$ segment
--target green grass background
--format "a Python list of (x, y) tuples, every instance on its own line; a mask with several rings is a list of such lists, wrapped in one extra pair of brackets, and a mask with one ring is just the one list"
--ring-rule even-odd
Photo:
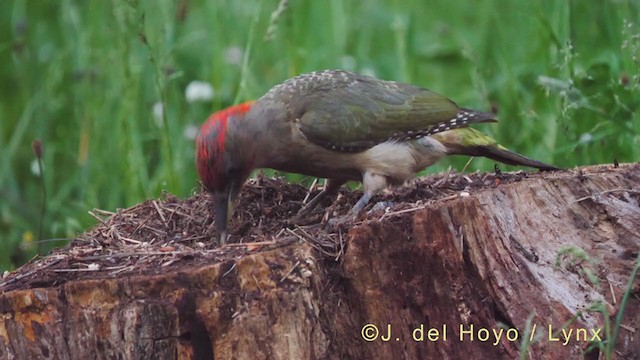
[[(202, 123), (209, 113), (238, 101), (257, 98), (275, 84), (300, 73), (327, 68), (341, 68), (423, 86), (448, 96), (464, 107), (498, 110), (500, 123), (480, 127), (511, 149), (563, 167), (612, 162), (632, 162), (640, 159), (640, 124), (638, 110), (640, 99), (640, 4), (635, 0), (562, 1), (500, 0), (466, 1), (291, 0), (281, 14), (272, 21), (271, 13), (278, 8), (279, 0), (2, 0), (0, 12), (0, 270), (15, 268), (35, 254), (37, 239), (71, 238), (96, 222), (86, 211), (96, 208), (111, 210), (130, 206), (168, 191), (184, 198), (198, 189), (192, 142), (184, 130)], [(185, 99), (185, 87), (193, 80), (208, 81), (216, 91), (211, 102), (188, 103)], [(32, 141), (42, 140), (44, 176), (35, 174)], [(441, 162), (428, 171), (442, 171), (452, 164), (460, 170), (466, 159)], [(491, 169), (493, 162), (476, 159), (468, 170)], [(164, 103), (163, 119), (157, 120), (153, 114), (153, 104)], [(64, 244), (65, 240), (44, 242), (44, 250)], [(232, 51), (243, 53), (239, 59), (227, 59)], [(271, 24), (271, 40), (264, 40)], [(43, 205), (43, 183), (48, 194)]]

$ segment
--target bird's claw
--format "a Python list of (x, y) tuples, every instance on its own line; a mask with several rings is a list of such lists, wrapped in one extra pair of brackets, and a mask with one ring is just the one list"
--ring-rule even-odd
[(352, 210), (345, 215), (328, 219), (325, 224), (325, 229), (328, 231), (335, 231), (339, 229), (345, 230), (346, 228), (358, 218), (358, 212)]
[(369, 214), (376, 211), (381, 210), (386, 210), (386, 209), (395, 205), (395, 203), (390, 201), (380, 201), (373, 206), (372, 209), (367, 212)]

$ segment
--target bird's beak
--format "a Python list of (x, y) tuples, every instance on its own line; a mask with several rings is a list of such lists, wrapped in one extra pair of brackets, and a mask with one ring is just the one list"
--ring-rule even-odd
[(217, 230), (220, 235), (220, 244), (222, 245), (226, 242), (227, 232), (227, 228), (231, 212), (232, 214), (232, 204), (229, 191), (222, 192), (214, 192), (214, 205), (215, 219)]
[(230, 184), (223, 192), (214, 192), (214, 202), (215, 220), (218, 232), (220, 235), (220, 244), (224, 246), (228, 234), (227, 231), (228, 224), (233, 213), (233, 203), (239, 192), (241, 185), (240, 181), (234, 180)]

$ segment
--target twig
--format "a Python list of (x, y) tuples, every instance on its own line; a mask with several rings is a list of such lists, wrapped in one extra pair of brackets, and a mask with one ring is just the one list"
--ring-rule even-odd
[(119, 266), (105, 267), (101, 269), (107, 271), (115, 270), (119, 270), (130, 266), (128, 265), (120, 265), (122, 266)]
[(117, 239), (127, 242), (132, 243), (138, 245), (139, 245), (143, 243), (143, 241), (136, 240), (132, 239), (122, 236), (118, 233), (116, 236), (119, 238)]
[(312, 238), (314, 237), (301, 227), (297, 225), (295, 225), (296, 229), (300, 231), (305, 234), (308, 238)]
[(305, 241), (305, 238), (302, 236), (291, 230), (292, 229), (287, 228), (286, 231), (295, 236), (302, 241)]
[(224, 277), (229, 274), (229, 273), (235, 269), (236, 265), (235, 261), (228, 271), (227, 271), (221, 276)]
[(175, 213), (184, 217), (191, 218), (192, 216), (183, 212), (182, 212), (178, 210), (169, 208), (170, 207), (163, 206), (163, 209), (173, 213)]
[(50, 270), (53, 272), (93, 272), (101, 270), (99, 269), (94, 269), (85, 268), (81, 269), (56, 269)]
[(396, 215), (406, 213), (413, 212), (419, 210), (424, 209), (424, 205), (420, 205), (420, 206), (415, 207), (392, 212), (385, 213), (380, 217), (378, 221), (381, 221), (388, 216)]
[(612, 285), (610, 281), (607, 278), (608, 285), (609, 283), (610, 290), (612, 297), (613, 305), (617, 305), (617, 302), (615, 293)]
[(274, 237), (274, 239), (277, 239), (278, 238), (285, 232), (286, 228), (282, 228)]
[(103, 215), (112, 216), (116, 215), (116, 213), (109, 211), (101, 209), (95, 208), (94, 211)]
[(261, 291), (262, 291), (262, 290), (257, 279), (253, 273), (252, 272), (252, 277), (258, 290)]
[(293, 236), (288, 236), (290, 237), (284, 237), (274, 243), (276, 244), (270, 245), (266, 245), (265, 249), (270, 250), (271, 250), (282, 247), (287, 246), (299, 240), (297, 237)]
[(238, 243), (233, 243), (225, 244), (224, 247), (249, 247), (254, 246), (269, 245), (273, 245), (278, 243), (275, 241), (260, 241), (262, 242), (258, 242)]
[(300, 265), (301, 261), (298, 260), (290, 270), (281, 278), (279, 282), (281, 283), (282, 282)]
[(132, 231), (132, 235), (138, 232), (142, 227), (146, 225), (146, 224), (152, 217), (150, 214), (147, 218), (140, 222), (133, 232)]
[(173, 259), (172, 259), (162, 264), (161, 263), (161, 267), (165, 267), (170, 265), (180, 260), (181, 259), (175, 258)]
[[(461, 177), (466, 176), (465, 173), (465, 172), (470, 165), (474, 158), (475, 157), (470, 157), (469, 159), (459, 174), (456, 178), (454, 182), (457, 183)], [(468, 177), (467, 178), (468, 180)]]
[(436, 200), (442, 202), (458, 198), (459, 196), (460, 198), (460, 193), (455, 193), (457, 194), (453, 194)]
[(177, 242), (181, 242), (192, 241), (207, 238), (211, 237), (208, 235), (200, 235), (198, 236), (193, 236), (189, 237), (176, 241)]
[(339, 237), (339, 250), (335, 258), (335, 261), (338, 261), (340, 257), (344, 254), (344, 247), (343, 234), (341, 229), (339, 227), (338, 231)]
[(103, 219), (99, 217), (94, 213), (92, 211), (88, 211), (88, 214), (95, 218), (97, 220), (105, 226), (109, 226), (108, 225)]
[(442, 178), (435, 182), (433, 185), (434, 188), (439, 188), (445, 184), (448, 180), (452, 172), (452, 167), (450, 166), (449, 165), (448, 169)]
[(206, 251), (172, 251), (168, 252), (154, 251), (149, 252), (139, 252), (119, 253), (100, 255), (90, 256), (82, 258), (81, 259), (86, 261), (103, 259), (108, 258), (136, 257), (151, 256), (156, 256), (179, 255), (187, 255), (192, 254), (197, 252), (201, 253)]
[(159, 206), (158, 207), (157, 201), (153, 200), (152, 203), (157, 211), (161, 219), (165, 225), (165, 227), (169, 228), (168, 222), (167, 221), (162, 211)]
[(620, 327), (632, 333), (635, 333), (636, 331), (636, 329), (627, 325), (621, 324), (620, 323)]
[(122, 266), (121, 268), (111, 272), (108, 274), (112, 276), (123, 272), (132, 270), (136, 267), (132, 265), (128, 265), (126, 266)]
[(162, 236), (166, 236), (167, 234), (168, 233), (162, 230), (158, 229), (157, 229), (147, 225), (144, 225), (143, 227), (151, 231), (157, 235)]
[(315, 178), (308, 190), (308, 191), (302, 202), (302, 204), (306, 204), (312, 192), (317, 184), (318, 180), (318, 178)]

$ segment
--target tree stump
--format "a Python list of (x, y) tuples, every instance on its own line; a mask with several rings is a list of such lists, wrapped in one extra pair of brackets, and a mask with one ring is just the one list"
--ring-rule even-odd
[[(527, 359), (600, 358), (598, 346), (612, 341), (616, 316), (624, 309), (615, 347), (607, 351), (616, 359), (636, 358), (640, 352), (640, 279), (631, 277), (640, 249), (640, 164), (617, 165), (602, 165), (544, 174), (504, 173), (430, 176), (377, 198), (395, 202), (390, 208), (370, 211), (346, 230), (326, 232), (321, 224), (302, 226), (287, 223), (310, 190), (260, 176), (245, 186), (235, 214), (231, 243), (222, 247), (215, 245), (210, 200), (205, 193), (183, 200), (169, 196), (114, 213), (95, 211), (99, 224), (69, 245), (4, 276), (0, 284), (0, 359), (337, 359), (518, 358), (523, 350)], [(329, 216), (345, 212), (360, 194), (344, 190), (336, 203), (327, 202)], [(318, 222), (325, 214), (319, 213), (313, 222)]]

